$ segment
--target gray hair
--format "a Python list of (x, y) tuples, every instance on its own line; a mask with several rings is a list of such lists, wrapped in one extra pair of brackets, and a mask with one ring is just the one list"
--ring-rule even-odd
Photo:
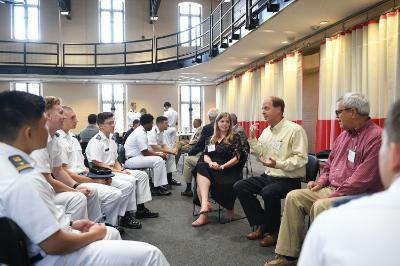
[(214, 121), (218, 115), (219, 114), (219, 110), (217, 108), (213, 107), (214, 108), (210, 108), (208, 112), (208, 116), (211, 121)]
[(344, 107), (347, 108), (352, 108), (356, 109), (358, 114), (364, 116), (368, 116), (370, 112), (369, 100), (366, 96), (360, 93), (356, 92), (350, 92), (343, 95), (345, 96), (338, 98), (338, 102), (342, 101)]
[(387, 119), (385, 121), (385, 130), (387, 134), (388, 140), (388, 144), (393, 143), (400, 143), (400, 100), (397, 100), (391, 107), (388, 113)]

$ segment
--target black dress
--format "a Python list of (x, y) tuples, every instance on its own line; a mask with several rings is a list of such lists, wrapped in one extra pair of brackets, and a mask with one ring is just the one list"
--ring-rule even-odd
[[(228, 210), (232, 210), (235, 202), (236, 196), (233, 190), (233, 184), (242, 178), (242, 169), (238, 169), (243, 167), (239, 162), (232, 167), (221, 170), (217, 170), (211, 169), (207, 163), (199, 160), (197, 167), (197, 172), (209, 179), (211, 183), (210, 190), (212, 198), (222, 206)], [(236, 155), (238, 159), (242, 152), (242, 147), (240, 138), (236, 133), (232, 141), (232, 142), (228, 144), (224, 142), (224, 138), (220, 143), (215, 143), (215, 151), (207, 151), (211, 140), (207, 140), (204, 154), (209, 156), (213, 162), (217, 162), (220, 166), (229, 161)]]

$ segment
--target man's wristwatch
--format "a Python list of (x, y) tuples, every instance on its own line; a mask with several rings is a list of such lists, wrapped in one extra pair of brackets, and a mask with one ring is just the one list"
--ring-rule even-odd
[(220, 168), (220, 170), (223, 170), (224, 169), (224, 165), (221, 165)]
[(80, 184), (81, 183), (76, 183), (73, 185), (73, 189), (76, 189)]

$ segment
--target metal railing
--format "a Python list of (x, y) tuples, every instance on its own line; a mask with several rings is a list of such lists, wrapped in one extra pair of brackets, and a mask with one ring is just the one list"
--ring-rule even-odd
[[(201, 62), (203, 54), (208, 54), (215, 57), (220, 48), (227, 48), (232, 41), (240, 38), (245, 28), (250, 29), (254, 28), (254, 21), (258, 19), (260, 13), (265, 10), (269, 0), (233, 0), (229, 2), (223, 1), (212, 11), (210, 15), (199, 24), (186, 30), (163, 36), (148, 39), (117, 43), (63, 43), (61, 52), (58, 43), (38, 42), (0, 41), (0, 65), (46, 66), (71, 67), (92, 67), (96, 68), (109, 66), (126, 67), (147, 64), (156, 65), (160, 63), (174, 61), (179, 62), (192, 58), (197, 62)], [(279, 3), (282, 8), (295, 0), (273, 0), (272, 3)]]

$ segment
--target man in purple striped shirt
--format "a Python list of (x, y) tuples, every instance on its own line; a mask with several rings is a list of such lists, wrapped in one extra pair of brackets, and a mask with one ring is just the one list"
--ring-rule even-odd
[(331, 203), (336, 199), (347, 196), (380, 191), (383, 189), (379, 174), (378, 161), (379, 150), (381, 145), (381, 128), (372, 122), (369, 116), (369, 101), (363, 94), (353, 92), (342, 96), (337, 102), (336, 116), (343, 131), (335, 141), (334, 145), (323, 171), (318, 181), (310, 181), (305, 189), (294, 190), (288, 193), (281, 223), (277, 245), (275, 250), (277, 257), (264, 265), (271, 266), (295, 265), (300, 252), (305, 228), (305, 216), (309, 215), (312, 221), (321, 212), (331, 207)]

